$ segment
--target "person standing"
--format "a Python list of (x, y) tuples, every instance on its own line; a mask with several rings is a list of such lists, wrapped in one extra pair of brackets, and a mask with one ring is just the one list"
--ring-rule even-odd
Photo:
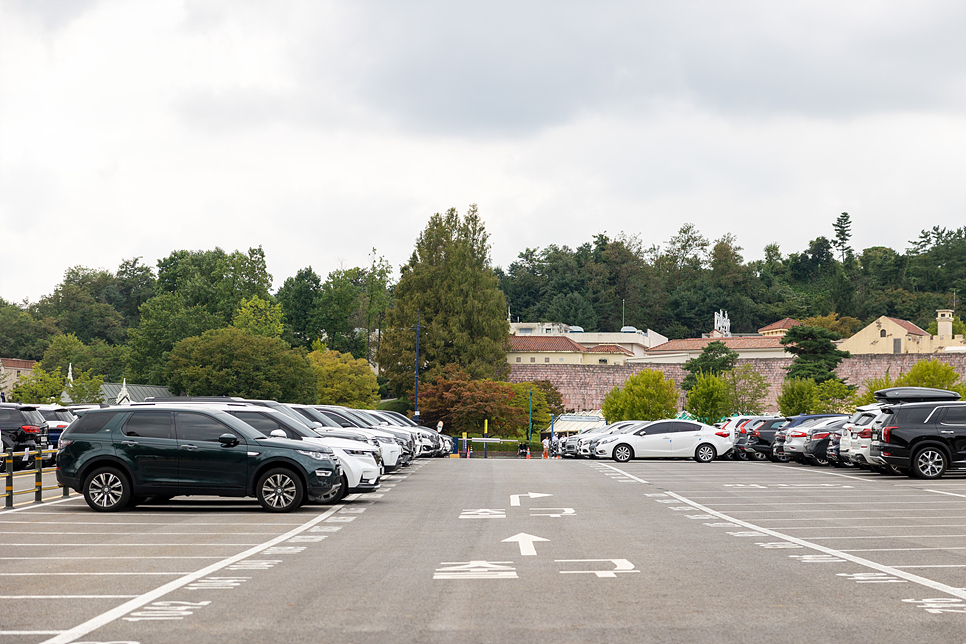
[(543, 459), (549, 459), (549, 454), (550, 442), (549, 438), (545, 437), (542, 441), (543, 447)]

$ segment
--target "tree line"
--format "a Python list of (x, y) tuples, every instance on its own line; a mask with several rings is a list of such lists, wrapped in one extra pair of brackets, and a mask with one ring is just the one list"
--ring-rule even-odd
[[(68, 364), (82, 377), (168, 386), (177, 393), (217, 393), (302, 402), (351, 402), (365, 407), (392, 395), (412, 401), (417, 371), (421, 382), (420, 401), (428, 418), (458, 399), (497, 414), (493, 406), (473, 398), (503, 399), (520, 410), (522, 394), (507, 383), (508, 314), (522, 321), (553, 321), (582, 326), (586, 330), (618, 330), (623, 324), (654, 329), (672, 338), (697, 336), (707, 331), (715, 310), (728, 310), (734, 332), (749, 332), (784, 317), (794, 317), (843, 337), (883, 313), (928, 326), (937, 308), (949, 308), (951, 292), (966, 290), (966, 230), (925, 229), (903, 253), (879, 246), (856, 252), (849, 246), (851, 221), (845, 212), (832, 225), (834, 235), (817, 237), (802, 251), (785, 254), (774, 243), (765, 248), (764, 259), (746, 262), (733, 234), (711, 242), (689, 223), (663, 244), (645, 243), (638, 234), (598, 235), (575, 249), (557, 245), (525, 250), (506, 269), (492, 266), (488, 233), (475, 204), (462, 215), (454, 208), (431, 216), (398, 274), (373, 250), (368, 265), (331, 271), (324, 279), (307, 265), (273, 291), (264, 251), (177, 250), (149, 267), (140, 257), (122, 261), (116, 271), (71, 267), (53, 293), (33, 303), (0, 302), (0, 356), (40, 360), (40, 369), (64, 386)], [(535, 390), (541, 417), (554, 393), (534, 384), (525, 386), (528, 405)], [(501, 407), (500, 426), (519, 424), (519, 413)], [(460, 412), (446, 420), (459, 424), (474, 414)], [(483, 380), (503, 387), (468, 385)], [(379, 364), (378, 379), (369, 367)]]

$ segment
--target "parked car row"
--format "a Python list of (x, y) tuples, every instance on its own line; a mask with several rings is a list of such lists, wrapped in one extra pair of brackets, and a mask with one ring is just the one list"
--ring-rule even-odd
[[(416, 425), (400, 414), (326, 406), (287, 405), (274, 401), (221, 397), (173, 397), (150, 399), (143, 403), (85, 409), (61, 434), (56, 458), (58, 482), (83, 494), (89, 506), (96, 511), (117, 511), (152, 499), (165, 500), (181, 495), (254, 496), (266, 511), (289, 512), (308, 502), (337, 503), (350, 493), (366, 493), (378, 490), (383, 473), (410, 465), (415, 458), (440, 455), (452, 448), (449, 438)], [(344, 420), (341, 424), (332, 419), (335, 415)]]
[[(0, 403), (0, 450), (4, 453), (25, 453), (14, 466), (33, 466), (33, 461), (29, 453), (56, 447), (61, 431), (75, 418), (68, 408), (55, 405), (32, 405), (17, 403)], [(6, 460), (0, 460), (0, 472), (6, 471)]]
[(563, 455), (569, 457), (610, 458), (622, 463), (637, 458), (693, 458), (699, 462), (709, 462), (733, 449), (733, 439), (726, 430), (690, 420), (667, 419), (655, 421), (622, 421), (600, 428), (591, 428), (569, 437), (563, 442)]
[(857, 408), (853, 414), (825, 414), (765, 419), (747, 419), (740, 423), (740, 431), (748, 435), (745, 441), (736, 441), (736, 449), (745, 452), (746, 458), (753, 452), (778, 462), (791, 460), (812, 465), (852, 466), (889, 475), (902, 474), (926, 479), (941, 478), (949, 468), (966, 468), (966, 404), (957, 392), (921, 387), (896, 387), (875, 392), (875, 403)]
[(805, 414), (791, 417), (771, 416), (733, 416), (712, 427), (692, 420), (669, 419), (656, 421), (622, 421), (602, 427), (588, 428), (562, 441), (562, 452), (565, 457), (610, 458), (622, 463), (634, 458), (693, 458), (701, 463), (717, 459), (791, 461), (818, 466), (852, 466), (876, 471), (883, 474), (904, 474), (926, 479), (940, 478), (949, 469), (966, 467), (966, 404), (957, 392), (921, 387), (895, 387), (874, 392), (876, 403), (857, 408), (853, 414)]

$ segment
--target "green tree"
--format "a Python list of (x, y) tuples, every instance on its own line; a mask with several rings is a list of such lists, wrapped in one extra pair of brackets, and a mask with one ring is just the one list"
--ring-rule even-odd
[(126, 373), (130, 381), (142, 384), (161, 385), (166, 382), (165, 370), (169, 355), (175, 344), (182, 339), (200, 335), (206, 331), (220, 327), (224, 324), (221, 318), (200, 305), (186, 306), (183, 297), (174, 293), (164, 293), (147, 301), (141, 308), (141, 318), (139, 326), (129, 330), (129, 350)]
[(81, 371), (74, 376), (73, 381), (67, 379), (65, 389), (66, 397), (74, 404), (96, 404), (104, 402), (102, 389), (101, 388), (104, 383), (104, 378), (100, 376), (92, 376), (92, 370)]
[(532, 428), (535, 433), (550, 426), (551, 417), (549, 407), (544, 390), (534, 382), (509, 383), (514, 393), (511, 405), (520, 411), (520, 416), (524, 418), (523, 427), (519, 428), (522, 434), (524, 430), (530, 427), (531, 410), (532, 408)]
[(855, 387), (851, 387), (836, 379), (830, 379), (816, 385), (815, 405), (810, 409), (811, 413), (849, 413), (855, 410), (856, 403)]
[(110, 345), (99, 339), (87, 346), (73, 334), (55, 336), (44, 353), (42, 363), (48, 371), (58, 370), (62, 373), (66, 373), (72, 364), (75, 372), (90, 370), (95, 374), (113, 382), (119, 382), (123, 377), (128, 350), (126, 345)]
[(370, 267), (361, 272), (362, 281), (365, 289), (361, 299), (366, 331), (366, 359), (374, 365), (383, 323), (388, 309), (392, 301), (393, 287), (391, 279), (392, 272), (391, 265), (382, 257), (377, 257), (375, 248), (372, 248)]
[(779, 412), (785, 416), (792, 416), (811, 413), (818, 403), (818, 388), (814, 380), (804, 378), (786, 378), (783, 383), (782, 389), (778, 399)]
[(837, 349), (832, 342), (840, 337), (835, 333), (827, 329), (802, 325), (791, 328), (779, 342), (785, 346), (786, 351), (795, 355), (786, 377), (792, 379), (810, 379), (819, 383), (836, 377), (834, 370), (842, 359), (850, 357), (849, 352)]
[(318, 395), (316, 371), (303, 349), (292, 349), (281, 339), (258, 336), (233, 327), (209, 330), (198, 336), (183, 339), (176, 343), (171, 352), (166, 367), (167, 385), (172, 392), (188, 395), (220, 395), (273, 400), (281, 402), (315, 404)]
[(695, 382), (687, 394), (685, 410), (701, 422), (708, 424), (713, 424), (728, 414), (731, 406), (728, 383), (720, 376), (698, 372), (695, 376)]
[(698, 373), (703, 373), (709, 375), (716, 375), (733, 369), (740, 354), (728, 348), (723, 341), (712, 341), (705, 346), (699, 356), (688, 360), (683, 364), (683, 369), (689, 372), (682, 383), (682, 389), (688, 391), (696, 382)]
[(673, 380), (666, 378), (663, 372), (659, 370), (643, 369), (641, 372), (627, 379), (622, 387), (616, 387), (607, 394), (602, 406), (602, 410), (607, 421), (612, 423), (621, 420), (656, 420), (673, 417), (678, 411), (677, 407), (679, 392)]
[(20, 378), (9, 394), (9, 400), (17, 402), (35, 404), (49, 404), (58, 402), (65, 388), (65, 378), (58, 370), (50, 372), (44, 370), (41, 365), (35, 365), (30, 375)]
[(748, 414), (759, 415), (764, 412), (764, 400), (767, 395), (769, 388), (768, 382), (763, 375), (756, 370), (749, 363), (734, 368), (730, 371), (722, 372), (721, 377), (727, 387), (730, 406), (727, 414)]
[(360, 321), (355, 316), (359, 311), (364, 288), (360, 282), (360, 270), (356, 268), (346, 270), (337, 270), (329, 273), (327, 280), (321, 287), (321, 292), (313, 311), (313, 325), (322, 331), (327, 347), (346, 353), (357, 355), (365, 355), (365, 339), (356, 331)]
[(534, 385), (542, 390), (548, 406), (549, 413), (555, 416), (559, 416), (565, 412), (562, 395), (553, 383), (548, 380), (538, 380), (533, 382)]
[(342, 405), (354, 408), (373, 409), (379, 401), (377, 380), (366, 359), (356, 359), (350, 354), (344, 354), (334, 350), (327, 350), (318, 345), (320, 348), (308, 354), (308, 358), (315, 369), (317, 379), (318, 403), (323, 404)]
[(208, 251), (174, 251), (166, 258), (159, 260), (156, 288), (159, 294), (167, 293), (180, 295), (186, 308), (201, 306), (208, 312), (221, 318), (221, 325), (228, 325), (243, 299), (257, 296), (268, 301), (272, 277), (268, 272), (264, 252), (260, 246), (245, 253), (238, 251), (228, 254), (220, 248)]
[(473, 378), (502, 377), (509, 370), (505, 359), (509, 329), (506, 317), (506, 303), (490, 264), (488, 236), (474, 204), (463, 218), (452, 208), (443, 215), (434, 214), (417, 240), (416, 248), (395, 289), (394, 305), (387, 313), (385, 329), (378, 352), (378, 361), (393, 390), (398, 393), (410, 392), (417, 363), (415, 325), (421, 325), (419, 352), (420, 374), (431, 380), (446, 365), (457, 365)]
[(434, 382), (421, 388), (419, 394), (419, 409), (423, 424), (433, 427), (439, 421), (443, 421), (445, 430), (454, 435), (463, 432), (482, 432), (484, 420), (489, 420), (492, 435), (517, 435), (526, 422), (526, 415), (514, 403), (515, 391), (509, 384), (485, 379), (472, 380), (468, 373), (455, 365), (447, 365), (439, 371)]
[(318, 340), (320, 336), (319, 330), (315, 325), (314, 315), (317, 301), (321, 294), (321, 279), (310, 266), (299, 270), (294, 277), (287, 278), (275, 297), (282, 308), (285, 327), (282, 338), (294, 346), (310, 347), (313, 341)]
[(40, 360), (51, 338), (59, 333), (53, 318), (44, 319), (36, 317), (24, 308), (0, 299), (0, 356), (32, 360)]
[(802, 324), (806, 326), (824, 328), (836, 334), (842, 338), (850, 337), (864, 326), (861, 320), (853, 317), (845, 316), (840, 317), (838, 313), (832, 312), (824, 316), (814, 316), (802, 319)]
[(850, 215), (846, 212), (842, 212), (833, 225), (835, 233), (835, 240), (831, 244), (840, 252), (842, 262), (845, 262), (847, 256), (851, 256), (853, 252), (848, 244), (851, 237), (851, 222)]
[(283, 330), (283, 313), (280, 306), (255, 295), (250, 298), (242, 300), (239, 308), (232, 321), (232, 326), (260, 336), (276, 338), (281, 337)]
[(950, 390), (958, 383), (960, 377), (955, 368), (948, 364), (941, 362), (936, 358), (928, 360), (920, 360), (905, 374), (899, 380), (897, 384), (901, 386), (910, 386), (927, 387)]

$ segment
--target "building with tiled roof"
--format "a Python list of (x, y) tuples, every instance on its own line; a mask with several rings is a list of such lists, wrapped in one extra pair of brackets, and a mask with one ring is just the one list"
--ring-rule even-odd
[(36, 361), (13, 358), (0, 358), (0, 392), (4, 392), (4, 398), (11, 391), (18, 381), (32, 374)]
[(793, 356), (785, 352), (784, 347), (780, 342), (781, 336), (734, 336), (732, 337), (702, 338), (693, 338), (672, 340), (649, 349), (643, 359), (634, 359), (630, 362), (657, 363), (683, 363), (690, 359), (698, 357), (709, 343), (717, 341), (722, 343), (731, 350), (736, 351), (741, 359), (756, 358), (785, 358)]
[(782, 337), (793, 327), (802, 325), (802, 322), (788, 317), (758, 329), (758, 333), (763, 336), (775, 336)]
[(853, 355), (872, 354), (926, 354), (946, 352), (966, 352), (966, 340), (963, 335), (952, 335), (953, 310), (938, 310), (937, 315), (938, 334), (933, 336), (913, 323), (906, 320), (882, 316), (849, 338), (839, 343), (838, 349), (849, 351)]
[(635, 354), (629, 350), (617, 345), (597, 345), (591, 348), (586, 348), (566, 335), (518, 335), (509, 337), (510, 349), (507, 354), (508, 364), (625, 364), (626, 360)]

